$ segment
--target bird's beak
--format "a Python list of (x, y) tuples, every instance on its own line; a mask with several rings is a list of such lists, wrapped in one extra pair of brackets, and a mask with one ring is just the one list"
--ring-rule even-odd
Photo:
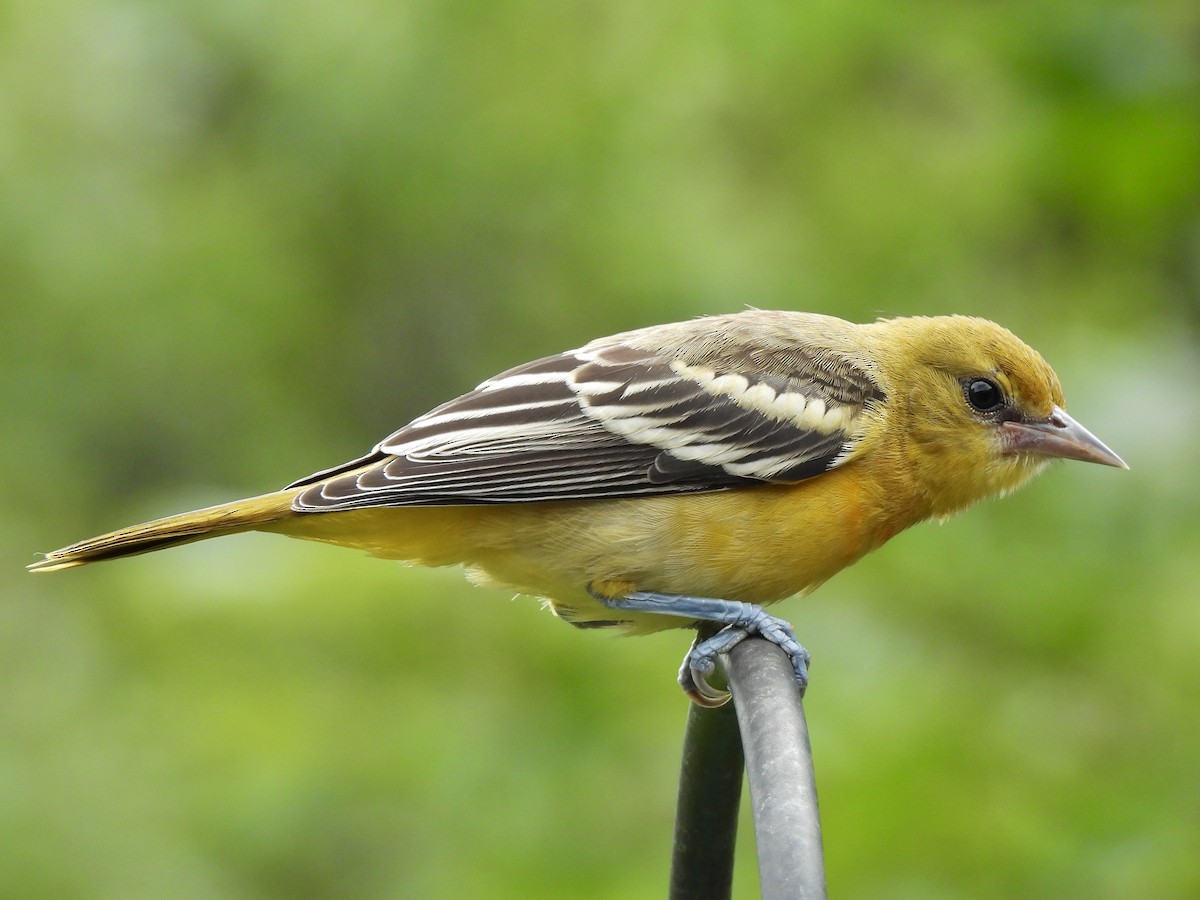
[(1097, 438), (1060, 408), (1055, 406), (1047, 420), (1038, 422), (1006, 421), (1002, 426), (1007, 453), (1027, 454), (1084, 461), (1128, 469), (1128, 465)]

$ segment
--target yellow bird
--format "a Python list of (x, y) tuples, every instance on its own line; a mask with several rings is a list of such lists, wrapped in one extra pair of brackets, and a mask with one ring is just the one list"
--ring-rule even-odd
[(912, 524), (951, 515), (976, 501), (1015, 490), (1057, 457), (1127, 468), (1122, 460), (1066, 413), (1058, 377), (1040, 355), (994, 322), (968, 317), (894, 318), (863, 325), (800, 312), (752, 310), (622, 333), (508, 370), (410, 422), (360, 458), (299, 480), (279, 491), (132, 526), (48, 553), (29, 569), (46, 572), (245, 530), (267, 531), (356, 548), (377, 556), (427, 566), (464, 565), (474, 580), (546, 598), (557, 615), (580, 627), (616, 626), (640, 634), (678, 626), (705, 627), (680, 670), (680, 682), (696, 702), (715, 705), (728, 697), (706, 684), (717, 656), (751, 633), (761, 634), (787, 651), (803, 687), (809, 658), (787, 624), (760, 607), (815, 587)]

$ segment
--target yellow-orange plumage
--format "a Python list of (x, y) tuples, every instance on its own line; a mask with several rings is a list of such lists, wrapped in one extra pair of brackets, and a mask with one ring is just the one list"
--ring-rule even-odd
[(1039, 355), (1006, 330), (985, 320), (962, 317), (889, 319), (862, 326), (811, 314), (754, 310), (620, 334), (504, 373), (405, 426), (361, 459), (303, 480), (282, 491), (132, 527), (52, 552), (30, 569), (48, 571), (250, 528), (327, 542), (422, 565), (464, 564), (475, 579), (547, 598), (563, 617), (577, 623), (618, 621), (635, 632), (677, 626), (681, 620), (627, 609), (616, 615), (607, 598), (636, 591), (718, 597), (763, 605), (813, 588), (905, 528), (1019, 487), (1054, 457), (1125, 465), (1064, 412), (1059, 379)]

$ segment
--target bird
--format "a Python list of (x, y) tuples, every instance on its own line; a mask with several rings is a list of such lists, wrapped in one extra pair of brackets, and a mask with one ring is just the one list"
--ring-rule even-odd
[(811, 659), (788, 622), (765, 611), (764, 606), (813, 589), (908, 527), (929, 519), (942, 520), (981, 500), (1011, 493), (1059, 458), (1127, 468), (1125, 462), (1067, 413), (1059, 379), (1041, 355), (999, 324), (971, 316), (898, 317), (857, 324), (819, 313), (747, 309), (623, 332), (509, 369), (408, 422), (361, 457), (294, 481), (281, 490), (127, 527), (47, 553), (28, 569), (49, 572), (253, 529), (339, 545), (411, 564), (464, 567), (470, 580), (540, 597), (556, 615), (579, 628), (618, 628), (633, 634), (687, 626), (698, 632), (679, 672), (680, 686), (697, 705), (720, 706), (730, 695), (708, 683), (719, 657), (750, 634), (781, 646), (803, 691)]

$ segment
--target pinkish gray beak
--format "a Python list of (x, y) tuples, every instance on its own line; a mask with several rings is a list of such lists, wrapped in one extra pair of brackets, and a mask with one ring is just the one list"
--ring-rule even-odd
[(1014, 454), (1026, 454), (1077, 460), (1128, 469), (1128, 465), (1102, 442), (1060, 408), (1055, 406), (1047, 420), (1040, 422), (1005, 421), (1002, 426), (1007, 452)]

